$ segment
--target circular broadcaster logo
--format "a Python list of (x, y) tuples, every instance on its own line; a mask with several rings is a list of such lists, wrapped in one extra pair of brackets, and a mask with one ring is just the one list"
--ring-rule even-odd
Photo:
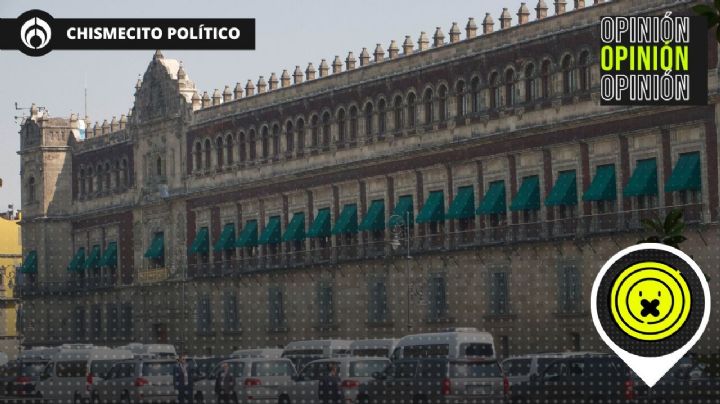
[(53, 22), (52, 16), (44, 11), (38, 10), (31, 10), (19, 16), (17, 20), (20, 25), (19, 34), (22, 45), (19, 48), (22, 52), (30, 56), (41, 56), (51, 51), (52, 31), (51, 26)]

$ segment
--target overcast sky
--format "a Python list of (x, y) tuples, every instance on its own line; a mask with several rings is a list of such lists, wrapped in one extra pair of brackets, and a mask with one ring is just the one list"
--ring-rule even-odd
[[(297, 1), (264, 0), (224, 1), (194, 0), (54, 1), (0, 0), (0, 18), (13, 18), (30, 9), (36, 8), (49, 12), (54, 18), (159, 18), (163, 17), (190, 18), (246, 17), (256, 19), (256, 51), (163, 51), (165, 57), (182, 60), (186, 71), (201, 92), (245, 82), (288, 69), (291, 74), (297, 64), (304, 70), (310, 61), (317, 67), (322, 57), (331, 62), (336, 54), (343, 59), (351, 49), (357, 56), (365, 46), (371, 54), (378, 42), (387, 50), (390, 39), (396, 39), (400, 45), (405, 35), (411, 35), (415, 43), (420, 32), (425, 30), (431, 38), (436, 26), (441, 26), (446, 37), (453, 21), (457, 21), (463, 31), (468, 18), (474, 16), (479, 27), (486, 12), (491, 12), (498, 28), (498, 19), (503, 7), (508, 7), (515, 25), (520, 1), (512, 0), (390, 0), (335, 1), (327, 0)], [(83, 113), (84, 82), (88, 88), (88, 113), (93, 121), (101, 121), (127, 112), (132, 105), (134, 86), (139, 74), (144, 73), (154, 51), (54, 51), (40, 58), (31, 58), (17, 51), (1, 51), (0, 56), (0, 128), (2, 139), (0, 150), (0, 176), (4, 180), (0, 192), (0, 211), (8, 204), (20, 205), (19, 157), (16, 153), (19, 148), (18, 125), (14, 117), (28, 112), (15, 110), (14, 102), (23, 107), (29, 107), (32, 102), (47, 108), (51, 116), (67, 117), (73, 112)], [(536, 1), (532, 0), (527, 4), (533, 14)], [(552, 14), (552, 1), (546, 1)]]

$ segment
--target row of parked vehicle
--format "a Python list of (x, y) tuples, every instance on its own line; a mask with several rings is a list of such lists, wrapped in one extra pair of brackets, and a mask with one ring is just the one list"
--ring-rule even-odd
[[(343, 403), (426, 403), (637, 402), (717, 402), (720, 397), (719, 365), (717, 361), (687, 357), (653, 389), (648, 389), (616, 356), (593, 352), (549, 353), (508, 358), (501, 363), (497, 362), (492, 335), (473, 329), (456, 329), (445, 332), (410, 335), (400, 339), (295, 341), (280, 349), (247, 349), (234, 352), (228, 357), (188, 357), (187, 364), (193, 384), (194, 403), (215, 403), (219, 401), (217, 382), (225, 364), (235, 381), (232, 402), (287, 404), (321, 403), (322, 384), (333, 376)], [(0, 367), (0, 387), (6, 396), (35, 397), (47, 403), (117, 403), (176, 402), (178, 394), (172, 381), (178, 357), (172, 345), (134, 344), (112, 348), (70, 343), (59, 347), (28, 350), (17, 360)]]

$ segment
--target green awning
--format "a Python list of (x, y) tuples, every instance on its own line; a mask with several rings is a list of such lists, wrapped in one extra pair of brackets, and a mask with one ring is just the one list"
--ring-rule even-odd
[(374, 200), (369, 207), (365, 216), (359, 226), (359, 230), (364, 231), (376, 231), (385, 229), (385, 209), (384, 200)]
[(282, 239), (286, 242), (304, 240), (305, 238), (305, 216), (304, 212), (296, 212), (289, 223), (285, 232)]
[(234, 223), (228, 223), (224, 225), (224, 226), (220, 236), (218, 240), (214, 246), (214, 251), (219, 252), (217, 251), (231, 250), (235, 248), (235, 227)]
[(505, 185), (503, 180), (499, 180), (490, 183), (488, 188), (476, 212), (478, 214), (484, 215), (501, 214), (506, 211), (506, 198)]
[(70, 272), (79, 272), (84, 269), (85, 259), (85, 247), (79, 247), (68, 266), (67, 269)]
[(559, 173), (555, 183), (548, 196), (545, 201), (546, 206), (573, 206), (577, 205), (577, 194), (576, 173), (575, 169), (570, 171), (564, 171)]
[(513, 211), (521, 211), (540, 210), (540, 197), (539, 176), (530, 176), (524, 178), (520, 188), (512, 201), (510, 208)]
[(405, 224), (406, 220), (411, 226), (414, 222), (413, 213), (413, 199), (411, 195), (403, 195), (405, 196), (400, 196), (395, 206), (388, 224), (391, 227)]
[(638, 161), (635, 169), (623, 192), (625, 197), (652, 195), (657, 195), (658, 191), (657, 178), (657, 171), (656, 160), (655, 158)]
[(268, 222), (258, 240), (258, 244), (278, 244), (281, 240), (281, 225), (279, 216), (274, 216), (269, 218)]
[(700, 154), (697, 152), (693, 152), (680, 155), (669, 179), (665, 185), (665, 192), (692, 190), (696, 191), (701, 189), (700, 164)]
[(201, 254), (206, 254), (209, 250), (209, 232), (207, 227), (202, 227), (196, 232), (195, 238), (188, 251), (188, 255)]
[(435, 222), (444, 220), (444, 196), (443, 191), (432, 191), (429, 195), (418, 215), (416, 222), (421, 223)]
[(470, 218), (475, 216), (475, 203), (474, 190), (473, 186), (459, 187), (458, 191), (450, 206), (446, 216), (447, 219), (463, 219)]
[(33, 250), (28, 252), (27, 256), (26, 256), (21, 268), (21, 272), (27, 274), (33, 273), (37, 273), (37, 254), (35, 250)]
[(149, 248), (147, 250), (144, 255), (145, 258), (156, 259), (160, 258), (164, 256), (164, 237), (163, 233), (157, 233), (154, 237)]
[(117, 265), (117, 246), (116, 242), (111, 242), (107, 244), (107, 245), (104, 253), (100, 262), (100, 266), (102, 267), (115, 268)]
[(595, 176), (588, 189), (583, 196), (583, 201), (609, 201), (616, 200), (616, 181), (615, 166), (611, 164), (597, 167)]
[(340, 234), (355, 233), (358, 231), (357, 214), (357, 204), (346, 204), (343, 209), (338, 218), (332, 230), (332, 234)]
[(242, 230), (239, 236), (236, 240), (236, 247), (252, 247), (258, 245), (258, 229), (257, 220), (248, 220)]
[(327, 237), (331, 235), (331, 227), (330, 208), (322, 208), (324, 209), (319, 209), (315, 218), (307, 233), (307, 237), (310, 238)]
[(94, 245), (91, 250), (89, 254), (85, 263), (85, 270), (95, 269), (99, 269), (100, 263), (101, 253), (99, 245)]

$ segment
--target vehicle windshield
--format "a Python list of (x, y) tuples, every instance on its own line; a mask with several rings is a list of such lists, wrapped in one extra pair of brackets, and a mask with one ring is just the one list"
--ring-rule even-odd
[(494, 362), (476, 362), (468, 363), (462, 362), (464, 363), (452, 363), (450, 367), (450, 374), (451, 378), (502, 378), (502, 372), (500, 366)]
[(36, 377), (41, 376), (48, 362), (25, 362), (21, 364), (20, 372), (20, 376)]
[(516, 359), (514, 360), (507, 360), (503, 362), (502, 367), (505, 372), (507, 376), (525, 376), (529, 375), (531, 368), (531, 359)]
[(460, 350), (464, 355), (466, 357), (491, 357), (494, 355), (493, 348), (493, 344), (483, 343), (470, 343), (466, 344), (461, 344)]
[(357, 349), (353, 350), (352, 355), (359, 357), (387, 357), (389, 352), (388, 348), (369, 348), (365, 349)]
[(294, 372), (293, 368), (291, 363), (286, 361), (264, 361), (260, 362), (254, 362), (252, 366), (252, 375), (255, 377), (269, 377), (288, 376), (292, 376)]
[(55, 370), (57, 377), (65, 378), (78, 377), (85, 377), (87, 372), (87, 361), (69, 361), (67, 362), (57, 362), (56, 365)]
[(91, 363), (90, 370), (93, 376), (104, 378), (110, 369), (116, 362), (115, 360), (96, 360)]
[(375, 373), (382, 372), (387, 366), (389, 362), (381, 360), (376, 360), (372, 361), (368, 360), (369, 361), (356, 361), (350, 363), (349, 374), (350, 377), (369, 378)]
[(142, 368), (142, 375), (147, 377), (158, 376), (165, 376), (172, 375), (174, 370), (175, 364), (174, 362), (144, 362)]
[(403, 352), (403, 358), (438, 358), (447, 357), (449, 354), (449, 344), (429, 344), (427, 345), (420, 345), (408, 346), (404, 347)]

